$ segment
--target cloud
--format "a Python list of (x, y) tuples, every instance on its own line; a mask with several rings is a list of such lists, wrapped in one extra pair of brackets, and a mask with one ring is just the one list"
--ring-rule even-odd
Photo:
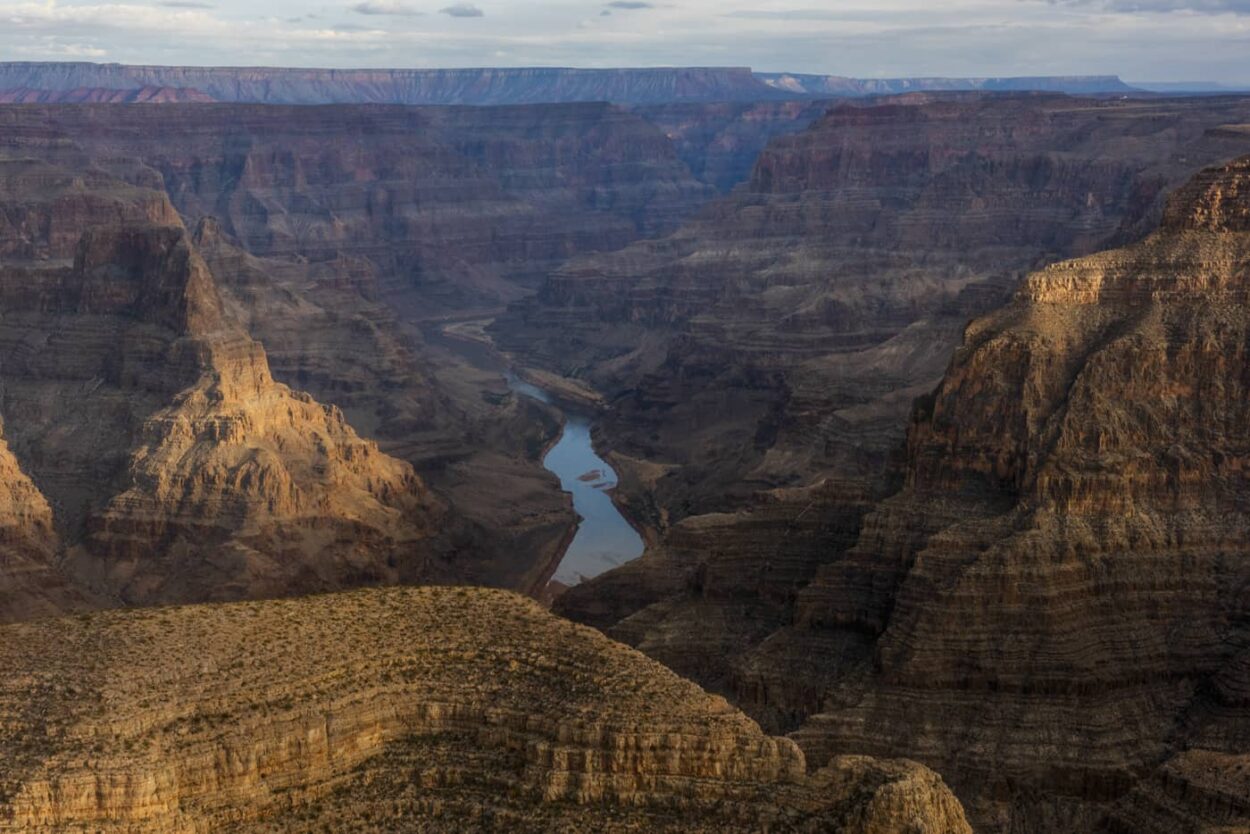
[(417, 10), (403, 0), (364, 0), (351, 7), (357, 14), (368, 15), (413, 16), (420, 16), (424, 13)]
[(159, 3), (162, 7), (181, 9), (216, 9), (216, 4), (208, 2), (202, 2), (199, 0), (165, 0)]
[(445, 7), (439, 10), (441, 14), (445, 14), (457, 18), (477, 18), (484, 17), (485, 13), (481, 9), (469, 2), (458, 2), (450, 6)]
[(1122, 13), (1161, 13), (1184, 12), (1200, 14), (1250, 14), (1250, 0), (1046, 0), (1052, 5)]
[(611, 9), (632, 10), (651, 9), (656, 7), (652, 2), (645, 2), (642, 0), (615, 0), (606, 4)]

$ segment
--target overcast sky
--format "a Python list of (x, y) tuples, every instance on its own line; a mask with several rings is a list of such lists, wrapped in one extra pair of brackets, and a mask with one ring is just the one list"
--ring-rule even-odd
[(737, 65), (768, 71), (784, 70), (871, 77), (929, 75), (1119, 74), (1129, 80), (1208, 80), (1250, 85), (1250, 0), (860, 0), (845, 3), (831, 0), (621, 0), (600, 3), (577, 0), (355, 0), (304, 3), (290, 0), (123, 0), (108, 3), (67, 0), (0, 2), (0, 60), (84, 60), (166, 64), (373, 67)]

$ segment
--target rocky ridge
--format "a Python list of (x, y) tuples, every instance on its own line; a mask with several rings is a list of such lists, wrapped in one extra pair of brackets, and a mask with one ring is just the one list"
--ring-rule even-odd
[[(733, 514), (696, 514), (668, 524), (668, 534), (637, 563), (570, 590), (556, 601), (557, 610), (600, 627), (733, 698), (772, 730), (790, 730), (814, 761), (845, 751), (914, 756), (949, 778), (981, 830), (1085, 832), (1116, 818), (1125, 831), (1144, 813), (1131, 797), (1168, 789), (1170, 813), (1198, 820), (1244, 819), (1238, 805), (1208, 786), (1225, 780), (1170, 758), (1204, 751), (1235, 766), (1250, 744), (1244, 733), (1245, 566), (1243, 457), (1247, 251), (1245, 160), (1199, 174), (1171, 200), (1157, 232), (1142, 243), (1050, 267), (1027, 278), (1009, 306), (971, 325), (942, 385), (916, 408), (896, 495), (872, 508), (877, 492), (837, 463), (813, 486), (765, 490)], [(1238, 131), (1222, 128), (1199, 135), (1191, 147), (1219, 151)], [(701, 377), (676, 375), (670, 353), (665, 385), (692, 384)], [(845, 441), (862, 447), (865, 437), (842, 425)]]
[[(1250, 158), (1205, 171), (1173, 197), (1160, 230), (1141, 244), (1059, 264), (1031, 276), (1006, 308), (972, 324), (940, 388), (920, 405), (910, 433), (907, 486), (867, 517), (859, 544), (820, 572), (799, 597), (796, 626), (761, 649), (761, 654), (847, 633), (870, 637), (861, 658), (844, 658), (796, 738), (817, 761), (848, 744), (915, 756), (949, 777), (986, 827), (1014, 830), (1027, 818), (1050, 820), (1055, 830), (1088, 831), (1106, 814), (1114, 830), (1139, 830), (1131, 820), (1174, 820), (1182, 830), (1249, 822), (1245, 805), (1227, 792), (1243, 772), (1247, 747), (1245, 677), (1247, 559), (1244, 548), (1246, 482), (1240, 461), (1247, 446), (1244, 388), (1250, 379), (1246, 358), (1250, 268)], [(943, 722), (895, 724), (920, 703), (943, 713)], [(989, 758), (970, 759), (968, 751), (991, 751)]]
[[(660, 545), (627, 572), (576, 588), (556, 604), (568, 616), (603, 625), (604, 599), (610, 599), (617, 620), (676, 595), (705, 610), (708, 603), (697, 577), (759, 524), (756, 503), (768, 505), (764, 518), (829, 518), (830, 537), (794, 548), (768, 548), (768, 563), (806, 577), (852, 542), (867, 502), (886, 497), (902, 483), (901, 445), (912, 401), (935, 386), (969, 316), (992, 307), (1030, 264), (1109, 240), (1135, 237), (1161, 212), (1162, 194), (1201, 158), (1229, 156), (1246, 147), (1244, 136), (1218, 126), (1246, 118), (1246, 101), (1098, 103), (1042, 96), (920, 96), (837, 109), (803, 133), (776, 140), (760, 160), (750, 185), (713, 203), (675, 235), (576, 263), (554, 275), (538, 295), (495, 322), (495, 338), (529, 360), (593, 382), (613, 398), (600, 430), (623, 482), (619, 496), (633, 518), (651, 528)], [(724, 653), (691, 649), (677, 662), (688, 629), (653, 620), (644, 639), (669, 642), (667, 660), (684, 669), (717, 666), (713, 687), (725, 676)], [(720, 532), (700, 549), (663, 546), (682, 519), (711, 513), (701, 530)], [(755, 585), (756, 570), (723, 573), (744, 580), (723, 590), (740, 600), (782, 598)], [(771, 621), (792, 617), (792, 600), (769, 605)], [(742, 513), (738, 528), (726, 512)]]
[(756, 73), (757, 77), (770, 87), (798, 94), (827, 97), (864, 97), (882, 95), (896, 95), (918, 92), (964, 91), (1003, 92), (1055, 92), (1078, 95), (1107, 95), (1142, 92), (1115, 76), (1066, 76), (960, 78), (926, 77), (861, 79), (832, 75), (789, 73)]
[(148, 831), (479, 830), (728, 831), (969, 832), (962, 809), (934, 774), (915, 764), (848, 757), (810, 775), (794, 742), (769, 737), (729, 704), (593, 631), (555, 619), (534, 602), (505, 593), (461, 588), (372, 590), (296, 600), (107, 613), (4, 627), (0, 658), (0, 831)]
[[(386, 456), (347, 426), (342, 414), (272, 380), (264, 351), (230, 315), (216, 280), (163, 193), (92, 169), (16, 159), (2, 165), (5, 226), (0, 249), (0, 367), (4, 379), (0, 402), (10, 462), (11, 538), (24, 543), (5, 559), (5, 619), (80, 606), (82, 594), (61, 592), (66, 577), (100, 604), (239, 597), (318, 590), (425, 574), (424, 557), (442, 507), (407, 464)], [(56, 573), (36, 583), (28, 578), (34, 564)]]

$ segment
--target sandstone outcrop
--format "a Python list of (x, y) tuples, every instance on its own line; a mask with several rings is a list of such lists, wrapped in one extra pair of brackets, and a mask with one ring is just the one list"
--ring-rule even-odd
[(5, 441), (0, 437), (0, 623), (66, 612), (85, 606), (86, 600), (81, 592), (71, 586), (57, 566), (59, 543), (54, 528), (51, 508), (30, 479), (21, 469)]
[[(941, 386), (920, 404), (910, 433), (906, 487), (867, 517), (858, 545), (820, 571), (798, 599), (796, 627), (776, 644), (802, 645), (808, 635), (867, 634), (872, 646), (840, 668), (814, 715), (795, 736), (815, 760), (861, 743), (866, 753), (916, 756), (949, 778), (987, 827), (1010, 827), (1027, 818), (1052, 820), (1057, 830), (1089, 830), (1111, 805), (1123, 831), (1154, 814), (1145, 798), (1158, 802), (1159, 825), (1172, 814), (1222, 822), (1245, 817), (1245, 802), (1215, 800), (1240, 779), (1247, 746), (1246, 654), (1250, 557), (1245, 548), (1247, 482), (1242, 461), (1250, 442), (1246, 387), (1250, 382), (1250, 157), (1202, 173), (1172, 198), (1159, 231), (1140, 244), (1053, 266), (1029, 277), (1007, 307), (972, 324)], [(1137, 775), (1163, 768), (1131, 795)], [(940, 711), (940, 723), (914, 718)]]
[[(354, 432), (339, 412), (272, 380), (263, 348), (241, 328), (169, 201), (139, 170), (128, 183), (90, 164), (62, 145), (49, 162), (16, 158), (0, 165), (4, 227), (0, 235), (0, 403), (6, 441), (6, 535), (13, 543), (6, 555), (0, 617), (12, 619), (99, 604), (230, 598), (319, 590), (429, 576), (429, 542), (443, 509), (406, 463), (387, 456)], [(38, 143), (41, 139), (17, 131), (9, 141)]]
[[(85, 234), (73, 272), (81, 298), (110, 298), (88, 311), (97, 315), (123, 315), (171, 333), (161, 358), (183, 378), (172, 382), (172, 403), (144, 417), (119, 491), (87, 517), (86, 555), (79, 560), (86, 573), (99, 565), (105, 585), (130, 602), (264, 596), (399, 579), (401, 574), (420, 575), (420, 566), (399, 564), (417, 558), (417, 542), (431, 534), (434, 502), (408, 464), (381, 454), (374, 443), (359, 438), (339, 412), (272, 380), (262, 348), (226, 317), (210, 271), (179, 227)], [(121, 388), (143, 383), (122, 377)]]
[(961, 807), (935, 774), (916, 764), (845, 757), (810, 775), (795, 743), (769, 736), (721, 699), (591, 630), (558, 620), (532, 601), (502, 592), (461, 588), (372, 590), (294, 600), (117, 612), (2, 627), (0, 646), (0, 831), (315, 831), (326, 830), (449, 831), (479, 830), (716, 831), (969, 832)]

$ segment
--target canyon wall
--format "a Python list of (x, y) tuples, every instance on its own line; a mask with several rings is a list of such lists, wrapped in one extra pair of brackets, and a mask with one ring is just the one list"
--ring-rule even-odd
[(371, 590), (297, 600), (120, 612), (4, 627), (0, 645), (0, 830), (29, 832), (94, 831), (462, 831), (474, 826), (528, 831), (821, 831), (962, 834), (970, 831), (958, 802), (934, 774), (916, 763), (844, 757), (809, 775), (803, 754), (792, 741), (767, 736), (746, 716), (648, 659), (592, 631), (554, 618), (535, 603), (510, 594), (468, 588)]
[[(624, 505), (654, 531), (641, 560), (567, 591), (555, 610), (598, 627), (732, 698), (766, 726), (792, 732), (815, 758), (851, 750), (916, 757), (943, 772), (988, 830), (1086, 831), (1167, 758), (1189, 746), (1235, 757), (1246, 749), (1236, 725), (1242, 590), (1236, 472), (1241, 334), (1238, 282), (1245, 277), (1238, 168), (1207, 173), (1163, 211), (1164, 195), (1198, 163), (1247, 151), (1245, 103), (1091, 104), (1034, 97), (904, 102), (834, 111), (804, 134), (776, 140), (760, 160), (750, 186), (716, 202), (673, 236), (572, 265), (495, 325), (497, 339), (521, 353), (545, 321), (561, 321), (561, 335), (528, 356), (617, 393), (601, 430), (622, 479)], [(1029, 309), (1059, 348), (1038, 353), (1033, 335), (986, 341), (1005, 313), (972, 326), (942, 389), (961, 379), (968, 411), (951, 417), (942, 394), (929, 398), (970, 315), (993, 307), (1028, 265), (1140, 235), (1160, 219), (1165, 230), (1143, 245), (1055, 267), (1028, 280), (1010, 310)], [(1100, 378), (1077, 392), (1071, 384), (1098, 345), (1123, 338), (1118, 354), (1097, 358)], [(1095, 410), (1066, 442), (1060, 428), (1079, 392)], [(1060, 441), (1082, 446), (1080, 462), (1053, 459)], [(941, 414), (942, 436), (921, 443), (933, 414)], [(1032, 478), (1046, 490), (1032, 498), (1016, 493)], [(1204, 722), (1210, 725), (1192, 737), (1172, 728)], [(1129, 340), (1157, 308), (1152, 332)], [(919, 396), (921, 422), (903, 437)], [(1196, 197), (1211, 178), (1226, 184)], [(1040, 501), (1060, 503), (1038, 516)]]
[(911, 400), (935, 385), (967, 319), (999, 305), (1029, 268), (1143, 235), (1157, 220), (1164, 193), (1202, 165), (1245, 149), (1245, 134), (1219, 127), (1250, 119), (1246, 101), (1097, 102), (1060, 96), (914, 96), (834, 109), (804, 132), (772, 140), (745, 186), (711, 203), (674, 234), (574, 262), (552, 274), (534, 297), (517, 303), (491, 327), (496, 341), (524, 362), (583, 380), (604, 393), (612, 404), (601, 425), (604, 438), (626, 470), (638, 459), (651, 468), (625, 477), (624, 499), (638, 520), (660, 531), (686, 516), (742, 508), (761, 490), (813, 486), (826, 476), (859, 481), (858, 489), (888, 494), (898, 473), (895, 451), (901, 442)]
[(862, 79), (833, 75), (790, 73), (756, 73), (756, 77), (773, 88), (797, 94), (833, 97), (863, 97), (883, 95), (898, 95), (917, 92), (959, 91), (1008, 92), (1054, 92), (1078, 95), (1108, 95), (1141, 92), (1115, 76), (975, 77), (968, 78), (928, 77)]
[[(401, 532), (374, 512), (368, 494), (400, 502), (386, 511), (408, 516), (411, 472), (371, 469), (390, 454), (411, 463), (446, 502), (417, 490), (421, 507), (454, 506), (440, 525), (440, 550), (460, 579), (524, 589), (539, 584), (574, 520), (567, 499), (537, 459), (558, 427), (551, 412), (509, 395), (502, 381), (432, 340), (442, 325), (520, 297), (544, 274), (577, 253), (616, 246), (671, 228), (709, 193), (678, 159), (669, 140), (643, 119), (601, 104), (519, 108), (295, 108), (171, 104), (158, 108), (6, 106), (0, 109), (0, 251), (11, 303), (4, 320), (7, 433), (18, 459), (49, 498), (66, 550), (86, 541), (113, 561), (107, 569), (74, 551), (72, 565), (131, 601), (200, 597), (187, 589), (214, 587), (217, 596), (297, 590), (441, 574), (402, 549), (433, 531), (427, 518)], [(144, 292), (211, 283), (211, 305), (225, 328), (193, 326), (145, 301)], [(202, 513), (201, 532), (241, 527), (214, 567), (200, 570), (197, 552), (168, 549), (175, 527), (188, 535)], [(335, 497), (301, 493), (272, 468), (273, 456), (343, 490)], [(338, 568), (292, 577), (295, 550), (321, 551), (331, 542)], [(161, 550), (162, 572), (188, 573), (182, 591), (142, 575), (144, 548)], [(266, 494), (267, 518), (231, 505), (229, 491), (242, 487)], [(353, 519), (294, 536), (278, 516)], [(119, 301), (116, 307), (67, 306), (65, 295)], [(188, 482), (209, 466), (241, 481)], [(338, 410), (288, 397), (286, 383)], [(149, 226), (191, 228), (174, 243)], [(313, 424), (325, 440), (310, 447), (302, 432)], [(242, 584), (207, 578), (218, 567)], [(379, 444), (374, 450), (349, 425)]]
[[(1245, 548), (1247, 415), (1250, 253), (1250, 157), (1200, 174), (1171, 200), (1160, 229), (1141, 244), (1059, 264), (1030, 276), (1007, 307), (972, 324), (941, 386), (918, 406), (909, 436), (906, 487), (868, 516), (859, 543), (820, 573), (800, 595), (790, 640), (844, 631), (871, 636), (871, 653), (845, 663), (797, 738), (817, 760), (846, 744), (916, 756), (957, 782), (987, 821), (1051, 818), (1082, 831), (1151, 768), (1143, 796), (1165, 784), (1159, 806), (1194, 804), (1195, 817), (1247, 824), (1246, 804), (1229, 798), (1216, 810), (1186, 797), (1209, 784), (1208, 802), (1219, 802), (1215, 784), (1242, 779), (1249, 740), (1244, 688), (1250, 563)], [(912, 720), (920, 703), (943, 714), (939, 724)], [(1130, 800), (1113, 817), (1139, 819), (1147, 807)], [(995, 750), (978, 762), (968, 752)]]
[(264, 351), (230, 315), (217, 283), (164, 194), (91, 170), (86, 173), (19, 161), (5, 167), (5, 258), (0, 264), (0, 369), (12, 508), (8, 515), (30, 545), (14, 549), (18, 580), (6, 575), (6, 617), (21, 616), (29, 600), (58, 594), (57, 583), (25, 580), (21, 553), (72, 578), (103, 604), (254, 596), (317, 590), (426, 574), (421, 561), (442, 509), (408, 464), (389, 457), (355, 434), (339, 412), (272, 380)]

